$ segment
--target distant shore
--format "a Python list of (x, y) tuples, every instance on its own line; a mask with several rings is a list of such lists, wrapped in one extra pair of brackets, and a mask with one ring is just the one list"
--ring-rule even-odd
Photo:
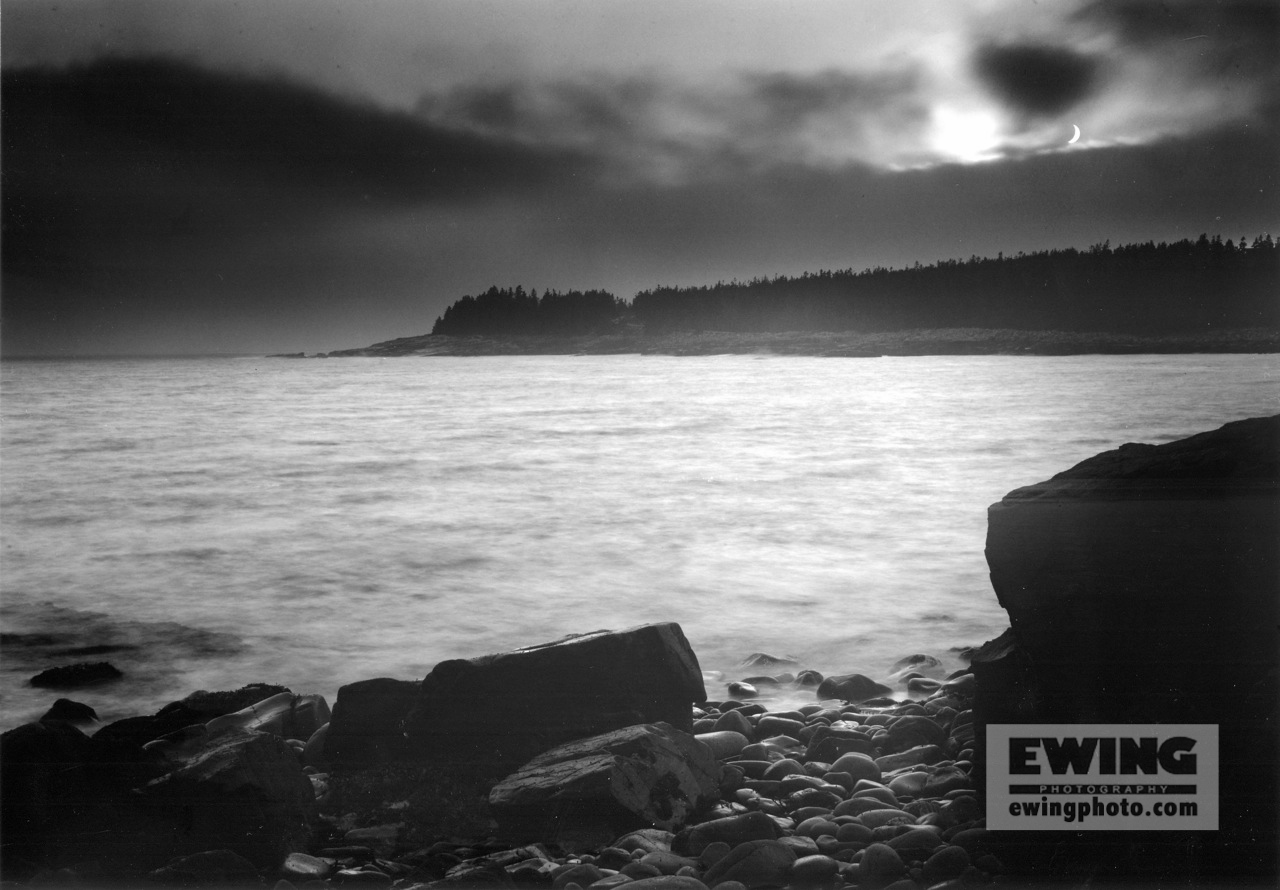
[(1262, 328), (1161, 335), (960, 328), (871, 333), (845, 332), (802, 332), (756, 333), (709, 331), (684, 331), (647, 335), (638, 330), (576, 337), (536, 336), (475, 336), (423, 335), (389, 340), (365, 347), (313, 354), (297, 353), (272, 355), (281, 358), (526, 355), (588, 355), (633, 354), (685, 356), (727, 354), (760, 354), (845, 357), (953, 355), (1060, 355), (1121, 354), (1280, 353), (1280, 331)]

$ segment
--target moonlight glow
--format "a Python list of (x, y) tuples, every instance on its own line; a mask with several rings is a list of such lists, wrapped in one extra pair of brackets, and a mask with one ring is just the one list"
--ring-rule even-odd
[(963, 163), (976, 163), (994, 160), (1000, 156), (1001, 128), (997, 114), (989, 110), (956, 109), (943, 106), (933, 110), (930, 145), (933, 151), (945, 158)]

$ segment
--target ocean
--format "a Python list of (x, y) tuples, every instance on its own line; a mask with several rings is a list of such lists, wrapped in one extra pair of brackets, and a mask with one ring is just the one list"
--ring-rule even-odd
[[(103, 721), (152, 711), (192, 691), (270, 682), (334, 699), (341, 684), (374, 677), (421, 678), (440, 660), (486, 654), (583, 632), (660, 621), (679, 622), (708, 674), (708, 696), (724, 697), (723, 682), (760, 672), (740, 665), (753, 652), (792, 657), (803, 667), (884, 678), (894, 660), (922, 651), (960, 668), (959, 650), (997, 636), (1008, 623), (990, 588), (983, 553), (987, 507), (1007, 493), (1125, 442), (1163, 442), (1278, 409), (1280, 363), (1271, 355), (836, 358), (757, 356), (676, 357), (623, 355), (299, 360), (252, 358), (5, 361), (0, 377), (0, 729), (33, 720), (62, 694), (95, 707)], [(119, 681), (67, 693), (31, 688), (29, 677), (54, 665), (107, 660), (125, 673)]]

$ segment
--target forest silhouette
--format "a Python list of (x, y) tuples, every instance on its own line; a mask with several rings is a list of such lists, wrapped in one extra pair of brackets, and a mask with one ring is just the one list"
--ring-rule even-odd
[(696, 331), (760, 332), (821, 331), (883, 332), (947, 328), (977, 328), (1160, 335), (1244, 328), (1280, 328), (1280, 250), (1268, 234), (1237, 242), (1203, 234), (1195, 241), (1129, 243), (1113, 248), (1108, 241), (1083, 250), (1068, 248), (990, 258), (973, 257), (899, 269), (836, 270), (693, 287), (660, 286), (637, 293), (629, 303), (601, 290), (558, 292), (493, 287), (478, 296), (462, 296), (438, 318), (431, 333), (460, 336), (529, 335), (582, 336), (641, 326), (645, 334)]

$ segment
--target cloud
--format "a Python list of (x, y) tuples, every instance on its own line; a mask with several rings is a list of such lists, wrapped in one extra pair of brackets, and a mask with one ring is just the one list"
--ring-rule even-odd
[[(364, 42), (344, 47), (347, 62), (363, 46), (366, 68), (395, 69), (396, 93), (381, 92), (335, 73), (324, 88), (277, 76), (252, 76), (167, 58), (5, 69), (2, 95), (5, 339), (67, 349), (69, 329), (83, 331), (83, 343), (212, 343), (264, 351), (339, 348), (429, 329), (430, 320), (460, 295), (494, 285), (605, 287), (627, 296), (660, 284), (1224, 230), (1224, 237), (1274, 227), (1275, 108), (1265, 105), (1271, 77), (1262, 42), (1235, 18), (1213, 29), (1175, 2), (1183, 21), (1148, 23), (1141, 4), (994, 10), (966, 27), (895, 34), (891, 52), (864, 34), (841, 58), (761, 51), (757, 63), (725, 66), (710, 58), (693, 75), (676, 65), (586, 67), (576, 60), (518, 68), (486, 60), (443, 80), (394, 63)], [(208, 60), (243, 73), (254, 66), (240, 57)], [(378, 96), (380, 105), (326, 91)], [(1228, 65), (1230, 46), (1242, 51), (1238, 68)], [(1085, 137), (1068, 148), (1073, 121)]]
[(1101, 106), (1100, 123), (1131, 138), (1149, 140), (1207, 130), (1232, 122), (1257, 122), (1275, 114), (1280, 90), (1280, 7), (1270, 0), (1220, 0), (1210, 3), (1193, 0), (1110, 0), (1084, 3), (1067, 22), (1080, 41), (1086, 41), (1107, 54), (1113, 68), (1108, 79), (1125, 92), (1126, 102), (1108, 94)]
[(1041, 45), (1015, 44), (1011, 45), (983, 45), (975, 52), (975, 67), (983, 82), (1018, 112), (1023, 114), (1053, 116), (1068, 110), (1090, 95), (1097, 83), (1098, 61), (1070, 48)]
[(1194, 43), (1179, 54), (1199, 74), (1237, 80), (1270, 79), (1280, 71), (1280, 7), (1271, 0), (1218, 0), (1212, 3), (1195, 0), (1096, 0), (1082, 7), (1076, 15), (1077, 20), (1111, 30), (1128, 48), (1160, 53), (1178, 44)]
[(5, 318), (57, 311), (47, 293), (88, 288), (121, 292), (149, 268), (181, 266), (176, 257), (232, 256), (238, 246), (268, 237), (285, 242), (291, 231), (300, 238), (334, 218), (419, 206), (466, 206), (539, 192), (588, 169), (584, 157), (561, 148), (548, 149), (440, 127), (415, 116), (342, 99), (286, 80), (215, 71), (170, 59), (112, 59), (61, 68), (35, 67), (4, 71), (0, 105), (3, 115), (3, 268), (6, 285), (39, 280), (40, 286), (6, 287)]
[(36, 174), (37, 153), (56, 149), (85, 155), (93, 166), (111, 166), (114, 160), (137, 172), (176, 165), (261, 179), (281, 187), (317, 189), (325, 196), (395, 203), (474, 197), (477, 192), (544, 182), (571, 158), (434, 127), (413, 116), (345, 100), (293, 82), (215, 71), (168, 59), (110, 59), (61, 69), (32, 68), (4, 73), (4, 114), (15, 150), (23, 153), (22, 172)]
[(649, 178), (668, 183), (729, 175), (794, 164), (830, 167), (853, 163), (886, 166), (899, 162), (901, 153), (918, 151), (927, 119), (918, 70), (908, 64), (880, 71), (825, 70), (807, 73), (775, 71), (745, 73), (691, 85), (655, 76), (595, 77), (589, 80), (526, 81), (464, 87), (423, 95), (416, 108), (421, 117), (441, 126), (533, 145), (557, 146), (591, 154), (620, 179)]

